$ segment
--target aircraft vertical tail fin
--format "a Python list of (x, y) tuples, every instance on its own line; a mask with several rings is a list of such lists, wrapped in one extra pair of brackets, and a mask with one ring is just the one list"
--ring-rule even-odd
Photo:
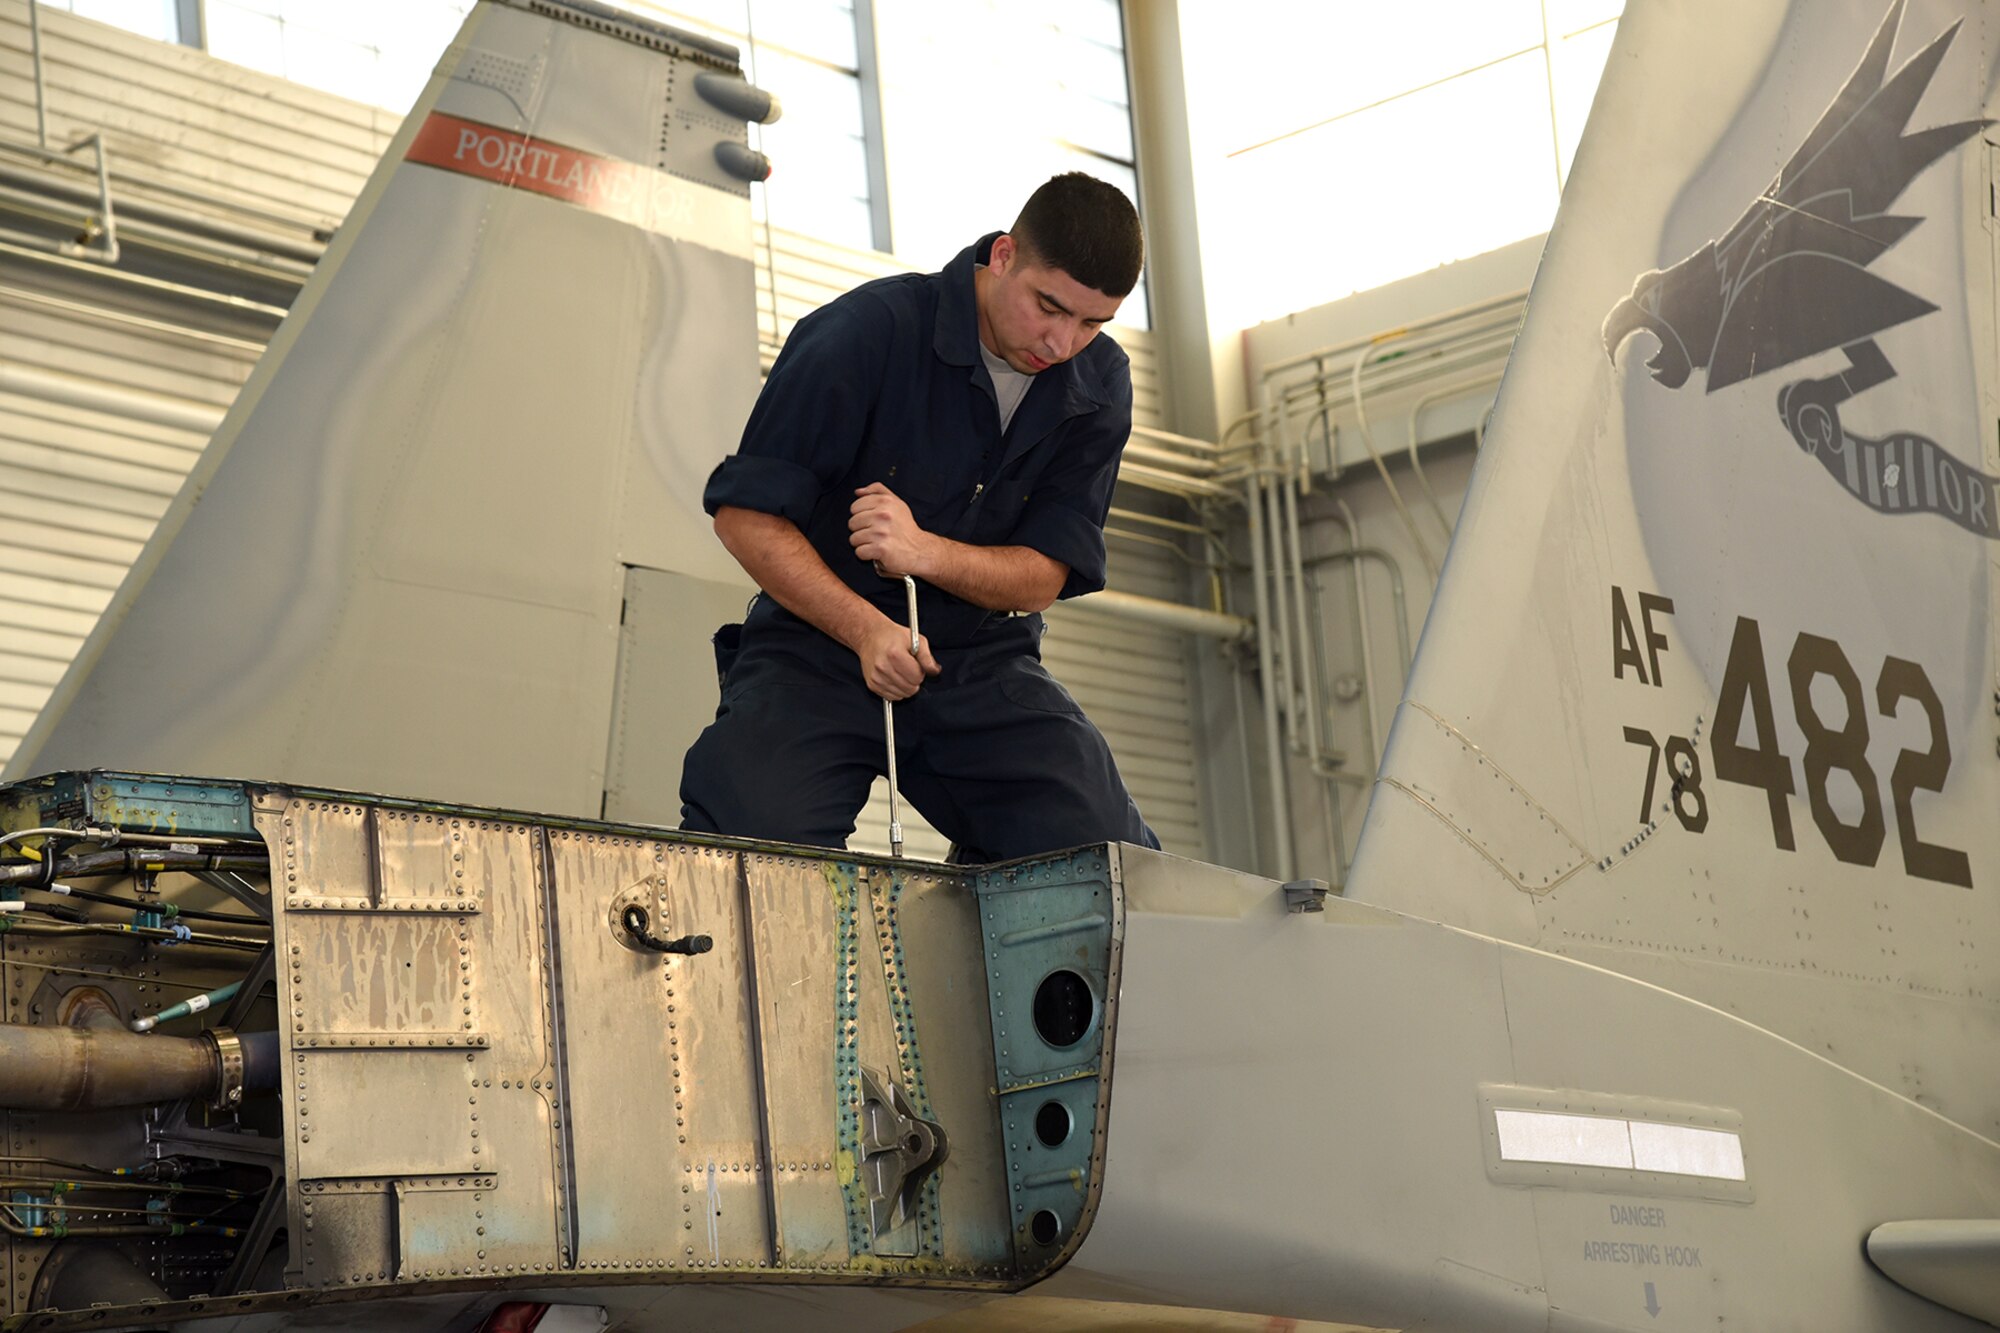
[(1995, 105), (1993, 35), (1941, 0), (1863, 11), (1800, 3), (1712, 6), (1702, 14), (1633, 5), (1624, 19), (1545, 257), (1389, 746), (1351, 877), (1354, 896), (1600, 963), (1736, 1012), (1991, 1135), (2000, 1129), (1998, 960), (2000, 864), (1992, 602), (2000, 520), (1990, 146), (1978, 132)]
[(7, 769), (10, 775), (88, 766), (284, 776), (368, 789), (435, 790), (486, 803), (595, 815), (601, 801), (626, 565), (740, 582), (697, 509), (703, 477), (728, 448), (758, 386), (749, 184), (765, 168), (748, 146), (747, 121), (772, 114), (770, 100), (741, 80), (734, 49), (579, 0), (481, 4), (472, 12), (206, 453), (88, 644)]

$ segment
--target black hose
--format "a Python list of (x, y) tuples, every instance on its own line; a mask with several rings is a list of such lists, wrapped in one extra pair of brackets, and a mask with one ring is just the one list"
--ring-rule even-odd
[(279, 1087), (281, 1062), (278, 1033), (274, 1030), (238, 1033), (244, 1064), (244, 1090), (248, 1092), (269, 1090)]
[(183, 852), (166, 849), (119, 848), (61, 858), (45, 857), (40, 860), (10, 861), (0, 865), (0, 885), (48, 886), (58, 878), (92, 878), (113, 877), (149, 871), (260, 870), (268, 868), (268, 856), (247, 852)]
[(245, 914), (227, 913), (187, 908), (166, 902), (152, 903), (108, 893), (71, 887), (65, 891), (37, 885), (32, 887), (54, 894), (137, 911), (150, 911), (160, 913), (169, 918), (182, 917), (192, 920), (202, 920), (253, 926), (268, 925), (261, 918)]
[(656, 952), (693, 955), (709, 952), (714, 945), (709, 935), (688, 935), (670, 940), (659, 939), (649, 932), (650, 918), (647, 908), (635, 903), (626, 906), (621, 916), (622, 924), (640, 945)]

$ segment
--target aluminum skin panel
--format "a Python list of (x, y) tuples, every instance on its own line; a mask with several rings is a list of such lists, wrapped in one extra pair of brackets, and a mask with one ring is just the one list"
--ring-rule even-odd
[[(608, 928), (611, 915), (622, 902), (638, 900), (658, 919), (667, 853), (652, 840), (561, 831), (548, 833), (564, 1031), (562, 1086), (567, 1088), (562, 1125), (572, 1164), (576, 1263), (625, 1267), (663, 1261), (671, 1235), (662, 1199), (671, 1189), (673, 1107), (682, 1099), (668, 1038), (676, 971), (705, 960), (674, 959), (623, 946)], [(601, 890), (612, 885), (620, 890), (609, 905), (602, 901)]]
[[(1002, 1291), (1060, 1263), (1085, 1228), (1100, 1169), (1112, 1007), (1092, 1022), (1088, 1051), (1000, 1060), (994, 1042), (993, 979), (1001, 978), (1011, 1013), (1028, 1014), (1042, 951), (1080, 958), (1098, 995), (1114, 995), (1115, 883), (1105, 849), (996, 871), (983, 895), (974, 872), (857, 862), (840, 854), (736, 845), (625, 826), (544, 822), (527, 816), (312, 790), (257, 787), (257, 823), (283, 887), (276, 916), (293, 1284), (324, 1293), (464, 1279), (520, 1291), (533, 1282), (860, 1281)], [(945, 1136), (946, 1154), (886, 1197), (863, 1094), (877, 1084)], [(1009, 1097), (1050, 1074), (1080, 1097), (1061, 1178), (1037, 1179), (1014, 1147), (1031, 1123), (1008, 1113)], [(1027, 1241), (1009, 1207), (1021, 1189), (1066, 1199), (1059, 1235)], [(652, 935), (708, 934), (714, 948), (688, 957), (646, 950), (623, 925), (627, 906), (644, 908)], [(994, 906), (1032, 938), (995, 945)], [(993, 948), (1011, 950), (1007, 968), (994, 970)]]

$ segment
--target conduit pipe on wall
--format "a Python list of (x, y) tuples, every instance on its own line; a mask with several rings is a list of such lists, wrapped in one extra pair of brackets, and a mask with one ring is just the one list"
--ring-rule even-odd
[[(1497, 373), (1509, 354), (1515, 333), (1511, 326), (1482, 330), (1474, 340), (1466, 341), (1454, 335), (1415, 355), (1405, 347), (1370, 361), (1364, 369), (1364, 389), (1371, 398), (1407, 393), (1429, 384), (1470, 373)], [(1326, 434), (1327, 454), (1323, 469), (1330, 474), (1341, 472), (1331, 418), (1352, 408), (1351, 386), (1352, 360), (1330, 363), (1322, 373), (1306, 379), (1282, 383), (1279, 398), (1280, 407), (1289, 419), (1319, 418)]]
[(1264, 449), (1260, 443), (1243, 483), (1251, 550), (1253, 602), (1256, 624), (1266, 630), (1256, 636), (1267, 756), (1267, 768), (1273, 829), (1273, 875), (1286, 881), (1293, 878), (1288, 782), (1280, 726), (1276, 666), (1270, 591), (1267, 581), (1268, 552), (1266, 544), (1264, 498), (1269, 483), (1263, 463)]
[(1420, 427), (1422, 414), (1432, 404), (1467, 395), (1497, 384), (1502, 377), (1498, 372), (1484, 375), (1467, 383), (1444, 386), (1420, 397), (1409, 409), (1409, 440), (1407, 453), (1412, 468), (1449, 542), (1454, 532), (1455, 524), (1445, 516), (1442, 505), (1423, 468), (1419, 455), (1419, 447), (1422, 441)]
[[(1402, 327), (1402, 331), (1413, 334), (1462, 322), (1476, 322), (1487, 316), (1503, 315), (1510, 327), (1517, 327), (1527, 293), (1525, 289), (1438, 314)], [(1267, 364), (1260, 374), (1267, 380), (1308, 365), (1329, 360), (1344, 360), (1352, 354), (1367, 347), (1379, 337), (1377, 333), (1338, 342)]]
[[(191, 210), (133, 197), (129, 182), (117, 204), (121, 214), (166, 224), (178, 230), (215, 239), (252, 253), (282, 258), (303, 265), (302, 276), (323, 256), (325, 245), (315, 240), (291, 238), (205, 216)], [(95, 201), (96, 194), (83, 182), (71, 182), (0, 164), (0, 185), (81, 205)], [(31, 153), (22, 145), (22, 154), (53, 164), (54, 154)], [(0, 151), (17, 147), (0, 138)]]
[(1361, 380), (1363, 371), (1372, 360), (1382, 355), (1380, 348), (1383, 343), (1402, 338), (1405, 334), (1398, 332), (1382, 336), (1382, 340), (1357, 354), (1353, 363), (1350, 379), (1350, 394), (1359, 434), (1397, 513), (1402, 521), (1430, 578), (1436, 580), (1439, 564), (1418, 526), (1374, 441), (1366, 416)]
[(1257, 637), (1254, 623), (1240, 616), (1193, 607), (1170, 601), (1110, 590), (1104, 590), (1075, 599), (1071, 605), (1124, 619), (1181, 632), (1219, 639), (1225, 642), (1246, 644)]
[(50, 266), (60, 267), (133, 286), (155, 294), (189, 299), (237, 313), (278, 321), (288, 313), (285, 308), (114, 268), (98, 263), (67, 258), (44, 246), (41, 238), (0, 228), (0, 254)]

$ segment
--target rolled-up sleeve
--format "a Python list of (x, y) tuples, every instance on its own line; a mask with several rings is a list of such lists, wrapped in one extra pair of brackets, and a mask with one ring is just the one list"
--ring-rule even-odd
[(736, 451), (713, 470), (704, 489), (703, 507), (711, 516), (726, 505), (782, 516), (803, 528), (822, 495), (850, 468), (864, 436), (872, 403), (880, 382), (891, 323), (887, 310), (873, 296), (857, 293), (809, 315), (795, 326), (763, 387)]
[(1106, 376), (1111, 401), (1077, 422), (1061, 456), (1038, 479), (1012, 535), (1013, 543), (1031, 548), (1067, 566), (1069, 573), (1059, 597), (1066, 599), (1101, 590), (1106, 581), (1106, 552), (1103, 536), (1121, 456), (1132, 426), (1129, 367), (1122, 357), (1113, 374)]

